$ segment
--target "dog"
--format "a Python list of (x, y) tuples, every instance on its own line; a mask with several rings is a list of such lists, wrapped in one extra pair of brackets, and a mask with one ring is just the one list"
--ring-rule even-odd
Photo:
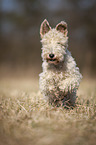
[(41, 92), (51, 105), (56, 106), (65, 106), (63, 107), (70, 106), (75, 106), (75, 102), (77, 97), (76, 95), (82, 76), (80, 72), (79, 73), (79, 69), (76, 65), (76, 63), (74, 59), (68, 49), (68, 36), (67, 23), (64, 21), (62, 21), (58, 24), (57, 24), (55, 28), (51, 28), (48, 21), (45, 19), (42, 23), (40, 28), (40, 32), (42, 47), (42, 53), (41, 55), (43, 62), (42, 64), (43, 72), (39, 74), (39, 84)]

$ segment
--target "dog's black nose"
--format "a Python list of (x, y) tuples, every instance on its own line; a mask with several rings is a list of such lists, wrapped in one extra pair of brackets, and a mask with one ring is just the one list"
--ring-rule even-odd
[(54, 54), (49, 54), (49, 57), (52, 58), (54, 57)]

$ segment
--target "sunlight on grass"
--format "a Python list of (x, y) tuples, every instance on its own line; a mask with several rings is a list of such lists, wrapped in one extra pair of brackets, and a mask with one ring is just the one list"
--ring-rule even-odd
[(43, 98), (39, 91), (38, 86), (38, 79), (6, 79), (2, 79), (0, 83), (0, 141), (2, 145), (8, 144), (6, 145), (28, 145), (32, 144), (39, 145), (65, 145), (63, 144), (70, 145), (74, 145), (78, 144), (87, 145), (95, 145), (96, 141), (96, 85), (95, 80), (83, 80), (78, 91), (78, 96), (76, 104), (76, 107), (73, 109), (67, 109), (67, 110), (62, 107), (53, 107), (46, 102)]

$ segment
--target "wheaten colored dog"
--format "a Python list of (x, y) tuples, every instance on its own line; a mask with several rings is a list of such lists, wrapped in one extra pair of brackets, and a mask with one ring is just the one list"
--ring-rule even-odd
[(74, 106), (75, 104), (76, 97), (76, 93), (80, 83), (82, 76), (79, 71), (79, 69), (80, 68), (76, 67), (76, 63), (67, 48), (68, 48), (67, 26), (66, 22), (62, 21), (54, 28), (52, 30), (47, 20), (45, 19), (42, 23), (40, 29), (41, 40), (42, 46), (42, 56), (43, 62), (42, 66), (43, 68), (43, 72), (39, 75), (40, 77), (39, 82), (41, 93), (50, 101), (48, 102), (55, 106), (65, 106), (69, 105), (70, 106)]

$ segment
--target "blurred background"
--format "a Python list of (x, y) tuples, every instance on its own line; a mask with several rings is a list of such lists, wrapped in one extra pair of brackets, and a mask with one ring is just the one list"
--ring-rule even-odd
[(46, 18), (49, 22), (52, 27), (55, 27), (57, 23), (58, 23), (63, 20), (64, 20), (68, 23), (69, 41), (69, 49), (72, 53), (72, 56), (76, 58), (75, 59), (79, 67), (81, 72), (86, 75), (93, 76), (95, 76), (96, 72), (96, 0), (0, 0), (0, 74), (1, 76), (5, 74), (5, 75), (9, 74), (11, 75), (16, 73), (20, 74), (20, 71), (22, 75), (29, 74), (34, 76), (41, 72), (41, 62), (42, 64), (41, 55), (41, 48), (39, 31), (41, 22)]

